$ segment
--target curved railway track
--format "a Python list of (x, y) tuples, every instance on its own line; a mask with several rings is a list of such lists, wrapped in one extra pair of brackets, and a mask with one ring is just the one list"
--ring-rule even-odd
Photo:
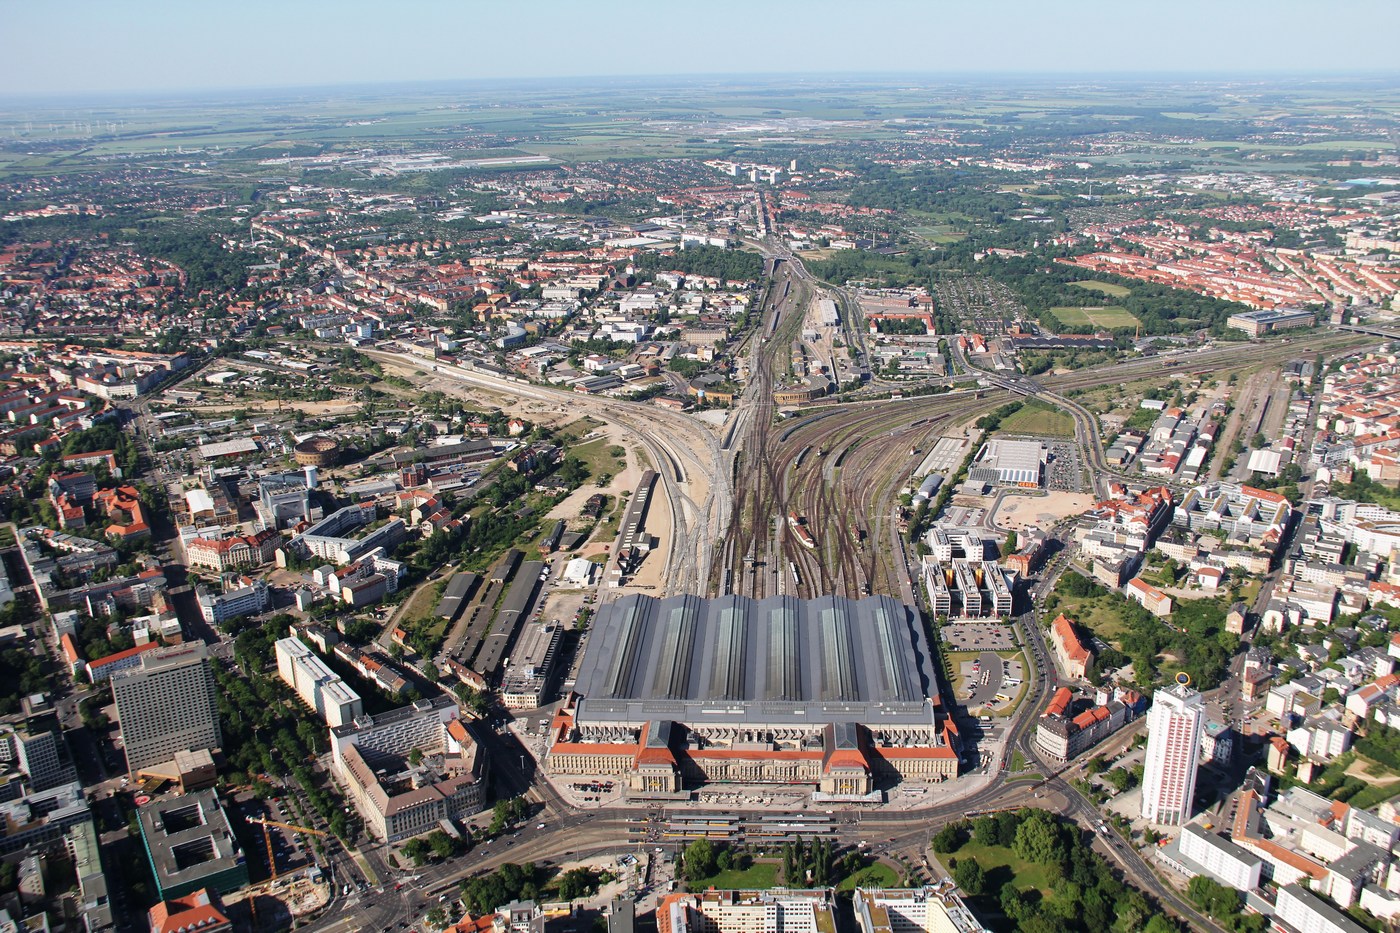
[[(738, 471), (735, 516), (724, 555), (715, 561), (717, 591), (760, 597), (782, 593), (807, 597), (831, 594), (858, 596), (868, 593), (898, 592), (899, 564), (883, 543), (891, 539), (898, 493), (917, 464), (909, 449), (926, 450), (931, 438), (954, 425), (1003, 404), (1002, 393), (988, 393), (982, 398), (937, 396), (915, 399), (892, 409), (851, 405), (806, 417), (781, 430), (756, 424), (749, 461), (760, 465), (756, 472)], [(791, 512), (803, 517), (816, 547), (806, 548), (787, 524)]]

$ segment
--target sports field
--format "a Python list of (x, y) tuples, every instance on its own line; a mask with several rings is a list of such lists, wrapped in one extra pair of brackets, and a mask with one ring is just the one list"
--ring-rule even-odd
[(1074, 326), (1085, 325), (1108, 329), (1122, 327), (1133, 327), (1141, 322), (1126, 309), (1119, 305), (1084, 307), (1059, 306), (1049, 309), (1065, 326)]
[(1129, 288), (1119, 285), (1088, 280), (1070, 282), (1073, 286), (1117, 298), (1127, 297), (1131, 292)]

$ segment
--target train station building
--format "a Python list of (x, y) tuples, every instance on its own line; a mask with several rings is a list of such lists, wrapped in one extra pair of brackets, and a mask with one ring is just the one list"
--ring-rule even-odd
[(553, 776), (619, 776), (633, 797), (685, 798), (690, 787), (711, 783), (812, 785), (818, 800), (879, 800), (882, 786), (905, 780), (932, 782), (956, 776), (960, 757), (956, 729), (942, 714), (929, 649), (920, 620), (912, 610), (886, 595), (855, 600), (832, 596), (813, 599), (679, 596), (664, 599), (633, 594), (600, 609), (579, 667), (575, 692), (554, 718), (547, 767)]

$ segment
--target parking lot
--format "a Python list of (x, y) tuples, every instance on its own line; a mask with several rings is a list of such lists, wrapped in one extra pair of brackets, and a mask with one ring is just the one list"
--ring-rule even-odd
[(1013, 650), (1018, 647), (1014, 632), (1009, 624), (997, 622), (962, 622), (944, 625), (941, 629), (941, 636), (949, 650), (960, 651), (992, 651)]
[(1069, 492), (1081, 492), (1084, 488), (1083, 478), (1084, 473), (1078, 450), (1072, 442), (1066, 439), (1042, 438), (1050, 453), (1045, 472), (1045, 488), (1052, 491)]

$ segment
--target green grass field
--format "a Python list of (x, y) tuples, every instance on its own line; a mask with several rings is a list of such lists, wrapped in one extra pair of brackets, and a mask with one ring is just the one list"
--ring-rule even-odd
[(1018, 888), (1034, 888), (1048, 896), (1051, 886), (1051, 880), (1047, 867), (1023, 860), (1009, 847), (984, 845), (970, 839), (954, 855), (959, 861), (969, 858), (977, 861), (987, 875), (987, 889), (996, 891), (1006, 883), (1012, 883)]
[(837, 891), (848, 892), (853, 891), (857, 887), (872, 887), (889, 888), (899, 886), (900, 878), (896, 871), (888, 865), (881, 862), (877, 862), (847, 876), (837, 887)]
[(999, 430), (1005, 433), (1056, 436), (1074, 436), (1074, 420), (1070, 414), (1036, 402), (1028, 402), (1019, 410), (1003, 420)]
[(1088, 280), (1071, 282), (1070, 285), (1116, 298), (1127, 297), (1132, 291), (1124, 286)]
[(981, 652), (971, 651), (944, 651), (944, 656), (950, 667), (954, 692), (961, 691), (964, 686), (966, 678), (961, 674), (961, 663), (973, 661), (980, 656)]
[(587, 465), (591, 478), (595, 481), (604, 474), (614, 475), (625, 467), (625, 458), (615, 457), (612, 452), (615, 447), (621, 450), (621, 446), (604, 437), (568, 449), (568, 455), (577, 458)]
[(423, 585), (411, 596), (402, 616), (398, 619), (397, 624), (411, 634), (422, 633), (435, 642), (440, 642), (446, 635), (447, 620), (438, 618), (434, 611), (447, 582), (444, 578), (434, 583)]
[(1124, 307), (1113, 305), (1108, 306), (1090, 307), (1057, 306), (1049, 309), (1065, 326), (1086, 325), (1106, 329), (1135, 326), (1141, 322)]
[(1117, 608), (1107, 596), (1080, 598), (1061, 595), (1053, 613), (1047, 614), (1047, 619), (1052, 621), (1056, 614), (1063, 614), (1094, 634), (1116, 647), (1121, 648), (1121, 636), (1127, 629)]
[(777, 887), (780, 865), (775, 862), (759, 861), (742, 871), (736, 870), (722, 871), (706, 879), (688, 884), (691, 890), (702, 891), (712, 887), (721, 890), (762, 890)]

